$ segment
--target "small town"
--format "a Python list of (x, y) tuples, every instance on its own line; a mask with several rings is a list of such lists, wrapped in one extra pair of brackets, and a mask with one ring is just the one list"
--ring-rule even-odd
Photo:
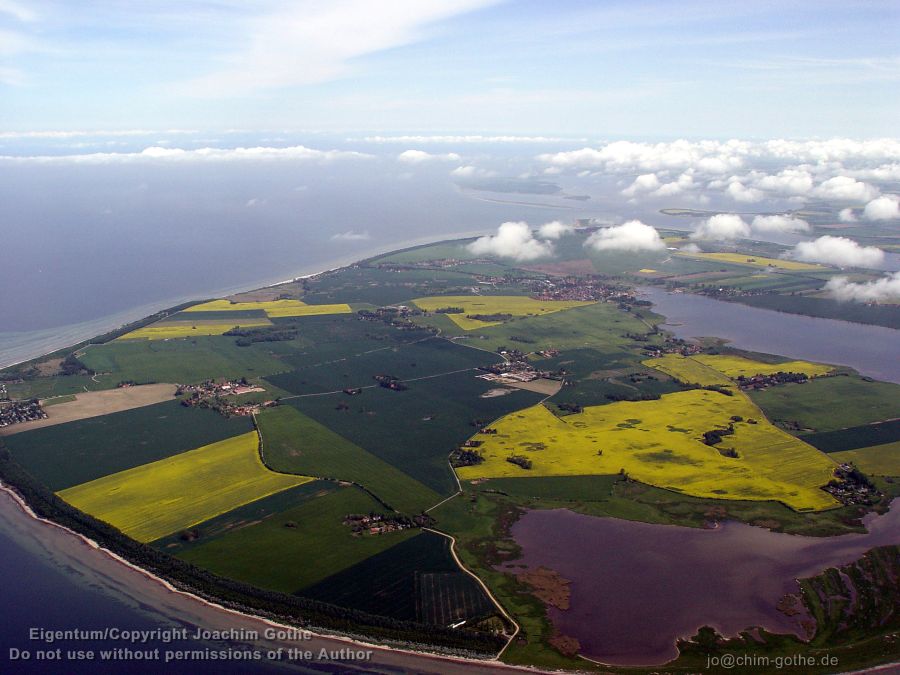
[(45, 419), (49, 417), (42, 407), (38, 399), (31, 399), (29, 400), (0, 402), (0, 429), (15, 424), (38, 420)]
[(175, 395), (184, 397), (181, 401), (182, 406), (191, 407), (208, 408), (214, 410), (227, 417), (234, 416), (251, 416), (257, 414), (262, 408), (276, 406), (277, 402), (273, 400), (268, 400), (263, 402), (239, 403), (228, 401), (223, 397), (236, 396), (252, 393), (265, 392), (263, 388), (249, 383), (244, 377), (239, 380), (230, 380), (219, 382), (208, 380), (198, 385), (178, 385)]

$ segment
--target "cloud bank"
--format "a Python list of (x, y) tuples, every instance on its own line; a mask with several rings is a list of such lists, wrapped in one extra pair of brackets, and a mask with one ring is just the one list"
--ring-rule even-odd
[(691, 235), (691, 239), (706, 240), (731, 240), (750, 236), (750, 226), (739, 216), (735, 214), (717, 214), (702, 222)]
[(435, 154), (420, 150), (410, 149), (401, 153), (397, 156), (398, 161), (411, 164), (418, 164), (433, 161), (460, 161), (461, 157), (456, 153), (449, 153)]
[(800, 261), (821, 263), (844, 267), (873, 267), (879, 265), (884, 259), (884, 253), (880, 248), (869, 246), (862, 246), (849, 238), (826, 235), (812, 241), (797, 243), (790, 256)]
[(0, 156), (0, 162), (50, 164), (106, 164), (140, 162), (241, 161), (281, 160), (306, 161), (312, 160), (327, 161), (342, 159), (372, 159), (373, 155), (353, 151), (335, 150), (318, 150), (299, 145), (279, 148), (275, 147), (201, 148), (188, 150), (179, 148), (149, 147), (139, 152), (76, 154), (72, 155)]
[(529, 261), (551, 256), (554, 251), (553, 244), (548, 241), (542, 241), (535, 238), (529, 225), (523, 221), (516, 222), (504, 222), (498, 227), (497, 234), (480, 237), (468, 245), (467, 250), (476, 255), (490, 255), (513, 259), (517, 261)]
[(333, 241), (345, 242), (366, 241), (372, 239), (368, 231), (360, 232), (349, 230), (349, 231), (332, 235), (330, 238)]
[(900, 303), (900, 272), (896, 272), (891, 275), (874, 281), (862, 283), (852, 283), (845, 277), (836, 277), (828, 281), (824, 289), (833, 297), (840, 301), (874, 302), (887, 303)]
[(538, 228), (539, 235), (542, 239), (553, 240), (557, 240), (564, 236), (571, 234), (575, 231), (574, 225), (564, 223), (560, 221), (554, 221), (543, 224)]
[(753, 218), (751, 225), (751, 230), (759, 232), (785, 232), (789, 233), (806, 232), (810, 230), (809, 223), (802, 219), (791, 216), (781, 215), (759, 215)]
[(863, 214), (866, 220), (876, 221), (900, 219), (900, 197), (893, 195), (885, 195), (869, 202), (865, 207)]
[(591, 234), (584, 243), (584, 247), (599, 251), (619, 250), (635, 252), (640, 251), (657, 251), (665, 249), (665, 244), (660, 237), (656, 229), (638, 220), (632, 220), (620, 225), (601, 229)]

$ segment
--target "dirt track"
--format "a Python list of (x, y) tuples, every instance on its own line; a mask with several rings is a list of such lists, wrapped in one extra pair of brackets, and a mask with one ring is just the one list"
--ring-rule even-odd
[(77, 400), (46, 407), (48, 418), (10, 426), (0, 430), (0, 435), (10, 435), (34, 429), (141, 407), (172, 399), (176, 389), (175, 384), (152, 384), (75, 394)]

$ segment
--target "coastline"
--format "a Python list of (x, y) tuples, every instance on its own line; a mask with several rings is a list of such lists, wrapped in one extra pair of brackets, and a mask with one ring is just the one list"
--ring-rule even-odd
[(518, 672), (545, 673), (550, 672), (531, 667), (501, 663), (497, 658), (481, 659), (454, 656), (437, 652), (422, 651), (367, 642), (359, 639), (307, 629), (302, 629), (261, 616), (227, 607), (189, 591), (179, 589), (166, 579), (150, 572), (107, 549), (88, 537), (72, 529), (36, 514), (28, 503), (10, 486), (0, 481), (0, 492), (8, 496), (22, 513), (41, 526), (55, 528), (80, 544), (100, 553), (120, 566), (163, 589), (166, 593), (186, 599), (218, 613), (247, 620), (269, 628), (288, 631), (301, 630), (317, 639), (337, 642), (343, 645), (375, 652), (384, 655), (403, 655), (413, 658), (458, 665), (465, 669), (453, 672), (473, 672), (468, 668), (476, 668), (478, 672)]
[[(182, 303), (199, 299), (196, 293), (154, 302), (81, 323), (31, 331), (0, 333), (0, 370), (43, 357), (65, 348), (72, 347), (92, 338)], [(236, 286), (221, 287), (212, 292), (211, 296), (220, 297), (255, 290), (274, 287), (340, 270), (373, 258), (408, 249), (458, 239), (463, 239), (485, 235), (487, 230), (425, 236), (376, 247), (367, 251), (340, 257), (325, 263), (325, 268), (318, 267), (313, 271), (304, 271), (287, 279), (274, 281), (270, 278)], [(40, 346), (31, 351), (25, 351), (34, 340), (40, 340)], [(4, 346), (5, 340), (10, 340), (10, 346)], [(6, 356), (7, 349), (14, 356)]]

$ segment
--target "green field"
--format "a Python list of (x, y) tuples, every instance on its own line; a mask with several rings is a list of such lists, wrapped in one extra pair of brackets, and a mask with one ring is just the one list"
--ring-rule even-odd
[(873, 381), (853, 375), (815, 379), (801, 385), (790, 385), (774, 387), (749, 393), (752, 399), (774, 423), (790, 428), (805, 429), (821, 432), (831, 431), (888, 419), (900, 416), (900, 385)]
[(410, 514), (418, 513), (440, 501), (440, 495), (382, 460), (289, 406), (280, 406), (263, 412), (256, 417), (263, 443), (264, 461), (274, 471), (356, 482), (394, 509)]
[(260, 462), (257, 432), (251, 432), (74, 486), (60, 492), (60, 497), (77, 508), (116, 527), (125, 534), (145, 543), (194, 525), (263, 497), (312, 480), (308, 477), (279, 474), (270, 471)]
[(357, 513), (384, 512), (383, 508), (362, 490), (352, 487), (342, 487), (257, 523), (223, 534), (180, 554), (183, 559), (219, 574), (264, 588), (290, 593), (303, 589), (415, 535), (415, 529), (372, 536), (353, 536), (351, 529), (342, 522), (347, 514)]
[(226, 418), (212, 411), (182, 406), (178, 401), (173, 400), (139, 408), (33, 430), (6, 437), (4, 441), (15, 459), (33, 475), (55, 491), (171, 456), (252, 430), (252, 420), (247, 417)]
[(900, 441), (900, 419), (895, 419), (890, 421), (847, 428), (834, 431), (802, 435), (801, 439), (826, 453), (839, 452)]
[(282, 343), (260, 343), (245, 347), (236, 347), (235, 338), (220, 336), (167, 341), (147, 340), (116, 341), (102, 345), (92, 345), (85, 349), (81, 358), (87, 367), (101, 373), (110, 373), (118, 380), (131, 380), (141, 384), (159, 382), (192, 383), (219, 377), (237, 378), (269, 375), (290, 369), (280, 358), (285, 349)]
[(865, 473), (874, 476), (900, 476), (900, 441), (893, 442), (879, 445), (832, 453), (830, 457), (839, 462), (851, 462)]
[(497, 611), (475, 580), (460, 570), (450, 555), (448, 538), (429, 532), (422, 533), (337, 574), (332, 575), (301, 592), (302, 596), (399, 619), (439, 625), (448, 625), (457, 621), (489, 615)]
[(22, 382), (7, 385), (8, 394), (14, 399), (44, 398), (81, 393), (85, 391), (94, 391), (115, 388), (120, 380), (107, 376), (98, 376), (96, 381), (89, 375), (72, 375), (70, 376), (62, 376), (40, 377)]
[(331, 362), (325, 361), (292, 371), (268, 377), (267, 380), (280, 388), (295, 394), (303, 394), (338, 391), (347, 388), (367, 387), (377, 384), (372, 377), (381, 374), (388, 374), (404, 380), (440, 374), (500, 362), (500, 357), (462, 346), (441, 338), (428, 338), (419, 342), (404, 344), (389, 343), (385, 346), (373, 346), (360, 353), (348, 353), (342, 358)]
[[(365, 390), (357, 396), (349, 397), (343, 394), (296, 398), (284, 401), (330, 429), (339, 430), (342, 436), (437, 492), (446, 496), (457, 487), (448, 464), (448, 454), (472, 434), (474, 420), (491, 421), (511, 411), (534, 404), (543, 399), (542, 395), (519, 390), (502, 397), (480, 398), (494, 385), (475, 377), (472, 371), (409, 383), (408, 391), (393, 391), (379, 387)], [(341, 402), (350, 407), (340, 409)]]
[(417, 298), (413, 301), (415, 305), (424, 310), (430, 312), (449, 307), (463, 309), (463, 313), (447, 313), (446, 316), (465, 332), (502, 324), (503, 320), (476, 319), (475, 316), (507, 314), (513, 317), (521, 317), (542, 316), (589, 305), (595, 303), (580, 301), (544, 301), (525, 296), (504, 296), (486, 295), (482, 296), (461, 295), (457, 296), (438, 296)]

